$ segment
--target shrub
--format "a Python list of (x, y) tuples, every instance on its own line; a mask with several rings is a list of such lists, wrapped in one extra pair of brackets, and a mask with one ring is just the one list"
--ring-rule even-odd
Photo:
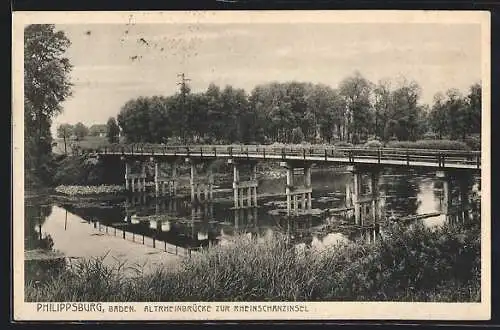
[(427, 132), (423, 135), (423, 139), (426, 140), (433, 140), (437, 139), (437, 134), (436, 134), (433, 132)]
[(91, 157), (88, 154), (69, 156), (63, 158), (57, 163), (53, 180), (54, 185), (96, 185), (105, 183), (114, 184), (120, 184), (123, 182), (124, 172), (124, 167), (119, 159), (107, 160), (106, 167), (103, 162)]
[(353, 147), (353, 144), (345, 141), (339, 141), (334, 143), (334, 146), (340, 148), (346, 148)]
[(383, 145), (380, 141), (376, 140), (369, 140), (371, 141), (367, 141), (363, 146), (365, 148), (372, 148), (376, 149), (384, 147), (383, 146)]
[(361, 241), (334, 246), (321, 252), (307, 249), (301, 252), (289, 244), (285, 235), (273, 234), (255, 240), (244, 235), (235, 238), (228, 244), (220, 245), (186, 260), (177, 268), (170, 270), (160, 268), (150, 273), (125, 278), (121, 269), (114, 269), (103, 265), (102, 260), (82, 261), (76, 268), (70, 269), (41, 286), (34, 286), (26, 283), (26, 301), (260, 301), (354, 301), (358, 300), (389, 301), (480, 301), (480, 227), (479, 222), (471, 226), (446, 226), (437, 230), (427, 228), (420, 222), (409, 227), (396, 223), (384, 229), (384, 234), (379, 240), (371, 244)]
[(416, 141), (400, 141), (388, 142), (385, 147), (392, 148), (398, 148), (421, 149), (431, 149), (454, 150), (469, 150), (470, 148), (464, 143), (460, 141), (448, 140), (420, 140)]
[(465, 142), (472, 150), (476, 150), (480, 151), (481, 149), (481, 137), (479, 136), (468, 136), (465, 140)]

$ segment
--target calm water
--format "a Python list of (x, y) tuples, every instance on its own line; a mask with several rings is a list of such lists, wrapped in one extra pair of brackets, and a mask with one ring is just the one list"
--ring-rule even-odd
[[(26, 200), (25, 245), (26, 250), (37, 248), (51, 248), (71, 257), (85, 257), (102, 255), (115, 248), (119, 257), (136, 260), (151, 259), (159, 260), (166, 255), (186, 256), (191, 250), (216, 244), (224, 244), (234, 233), (244, 233), (258, 237), (274, 231), (284, 232), (298, 246), (307, 246), (314, 249), (322, 249), (342, 240), (354, 240), (360, 238), (368, 240), (376, 239), (378, 231), (372, 227), (360, 228), (352, 225), (352, 221), (341, 214), (331, 216), (320, 211), (327, 209), (344, 208), (346, 186), (351, 174), (331, 171), (312, 171), (313, 195), (313, 214), (294, 218), (287, 218), (279, 211), (286, 209), (285, 178), (259, 180), (259, 209), (232, 211), (231, 176), (220, 178), (216, 182), (219, 190), (215, 194), (215, 202), (192, 206), (189, 198), (157, 199), (152, 196), (125, 196), (115, 201), (96, 201), (87, 206), (82, 205), (58, 204), (49, 200)], [(442, 201), (442, 186), (433, 173), (406, 172), (385, 173), (381, 178), (382, 210), (386, 217), (391, 216), (398, 217), (439, 212)], [(428, 226), (438, 226), (446, 221), (443, 214), (422, 220)], [(480, 190), (479, 178), (470, 178), (467, 187), (471, 197)], [(457, 184), (452, 184), (451, 193), (456, 194)], [(383, 231), (385, 218), (379, 224)]]

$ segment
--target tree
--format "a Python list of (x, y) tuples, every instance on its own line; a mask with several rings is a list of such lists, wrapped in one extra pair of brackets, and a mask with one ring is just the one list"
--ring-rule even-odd
[(92, 136), (99, 136), (103, 135), (107, 133), (107, 125), (105, 124), (95, 124), (89, 127), (89, 135)]
[(429, 126), (434, 130), (440, 140), (441, 139), (449, 133), (448, 118), (447, 113), (445, 109), (445, 99), (444, 94), (440, 92), (434, 95), (433, 104), (429, 117)]
[(80, 122), (74, 125), (73, 132), (77, 140), (78, 141), (82, 140), (88, 135), (89, 131), (89, 130), (85, 125)]
[(450, 136), (452, 139), (456, 139), (460, 138), (465, 139), (468, 129), (468, 124), (466, 121), (466, 111), (467, 109), (465, 101), (459, 90), (455, 89), (449, 89), (446, 93), (447, 98), (445, 103), (445, 107), (446, 115), (448, 119), (448, 123), (450, 132)]
[(387, 124), (393, 110), (392, 103), (392, 94), (389, 80), (380, 80), (373, 90), (374, 94), (374, 134), (379, 137), (387, 139), (391, 136), (384, 136), (385, 129), (390, 130), (390, 127), (386, 127)]
[(466, 100), (467, 108), (467, 112), (466, 119), (469, 129), (469, 133), (477, 133), (475, 134), (481, 133), (481, 120), (482, 98), (482, 87), (478, 82), (470, 86), (469, 93)]
[(370, 127), (372, 127), (373, 115), (371, 108), (371, 104), (370, 100), (372, 91), (372, 83), (362, 76), (359, 72), (355, 72), (353, 76), (348, 77), (341, 81), (339, 88), (340, 95), (344, 98), (346, 105), (345, 119), (346, 118), (347, 137), (350, 142), (357, 142), (361, 139), (366, 137), (370, 132)]
[(302, 143), (304, 139), (304, 135), (301, 128), (299, 127), (297, 127), (293, 129), (291, 133), (291, 142), (297, 144), (298, 144)]
[(67, 142), (73, 133), (73, 126), (69, 124), (62, 124), (58, 126), (57, 131), (57, 135), (58, 137), (63, 139), (64, 143), (64, 151), (66, 155), (67, 153)]
[(107, 122), (107, 137), (109, 142), (112, 143), (118, 143), (119, 141), (119, 134), (120, 130), (118, 125), (114, 117), (110, 117)]
[(72, 68), (68, 58), (63, 56), (70, 45), (69, 41), (62, 31), (55, 31), (55, 26), (51, 24), (37, 24), (27, 26), (24, 31), (24, 102), (25, 124), (25, 159), (26, 183), (31, 184), (40, 181), (44, 184), (50, 183), (51, 176), (52, 148), (52, 140), (50, 129), (53, 117), (62, 111), (61, 103), (71, 95), (71, 86), (69, 74)]
[(392, 92), (392, 109), (390, 117), (398, 122), (398, 130), (395, 132), (398, 139), (403, 140), (415, 140), (418, 138), (419, 120), (421, 108), (418, 103), (421, 93), (421, 89), (417, 82), (403, 79), (397, 89)]

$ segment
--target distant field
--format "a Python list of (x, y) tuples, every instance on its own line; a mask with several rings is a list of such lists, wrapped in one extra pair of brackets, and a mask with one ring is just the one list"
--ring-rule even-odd
[[(67, 150), (69, 154), (71, 151), (71, 146), (75, 144), (82, 148), (95, 148), (106, 145), (110, 145), (106, 137), (92, 136), (86, 136), (83, 140), (79, 141), (67, 141)], [(53, 147), (53, 152), (57, 154), (64, 154), (64, 140), (61, 138), (55, 138), (53, 142), (58, 144)]]

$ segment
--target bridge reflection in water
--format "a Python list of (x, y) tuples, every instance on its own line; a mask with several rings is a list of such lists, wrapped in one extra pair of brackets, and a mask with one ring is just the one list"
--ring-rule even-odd
[[(402, 199), (407, 202), (398, 206), (409, 210), (415, 208), (407, 217), (392, 217), (385, 212), (387, 205), (392, 210), (397, 209), (389, 196), (380, 198), (379, 212), (376, 217), (370, 216), (372, 202), (361, 213), (365, 214), (361, 222), (356, 222), (351, 197), (346, 193), (340, 204), (344, 207), (305, 210), (289, 215), (284, 202), (274, 201), (257, 207), (237, 208), (231, 207), (231, 200), (223, 202), (210, 200), (203, 201), (191, 200), (189, 196), (166, 197), (158, 198), (154, 194), (140, 193), (130, 194), (121, 209), (122, 221), (108, 221), (108, 217), (91, 217), (97, 229), (102, 232), (140, 244), (144, 244), (177, 255), (189, 256), (192, 252), (218, 244), (238, 233), (244, 233), (254, 238), (264, 236), (269, 231), (278, 231), (285, 235), (289, 243), (311, 247), (330, 240), (363, 240), (369, 243), (374, 242), (383, 234), (384, 227), (392, 221), (410, 223), (431, 216), (444, 216), (449, 223), (456, 224), (470, 220), (471, 212), (462, 206), (471, 204), (459, 199), (463, 197), (456, 185), (447, 194), (449, 201), (444, 200), (446, 186), (437, 181), (435, 191), (441, 206), (447, 205), (448, 213), (437, 211), (417, 215), (418, 203), (412, 202), (416, 193), (410, 190), (406, 192), (408, 197), (401, 193), (398, 204)], [(370, 184), (364, 184), (361, 191), (370, 193)], [(381, 185), (388, 194), (398, 192)], [(396, 184), (397, 189), (403, 189), (406, 185)], [(82, 217), (88, 216), (88, 212), (84, 210)], [(281, 208), (276, 208), (277, 203), (281, 203)], [(453, 207), (449, 208), (451, 199)], [(347, 191), (353, 188), (348, 186)]]

